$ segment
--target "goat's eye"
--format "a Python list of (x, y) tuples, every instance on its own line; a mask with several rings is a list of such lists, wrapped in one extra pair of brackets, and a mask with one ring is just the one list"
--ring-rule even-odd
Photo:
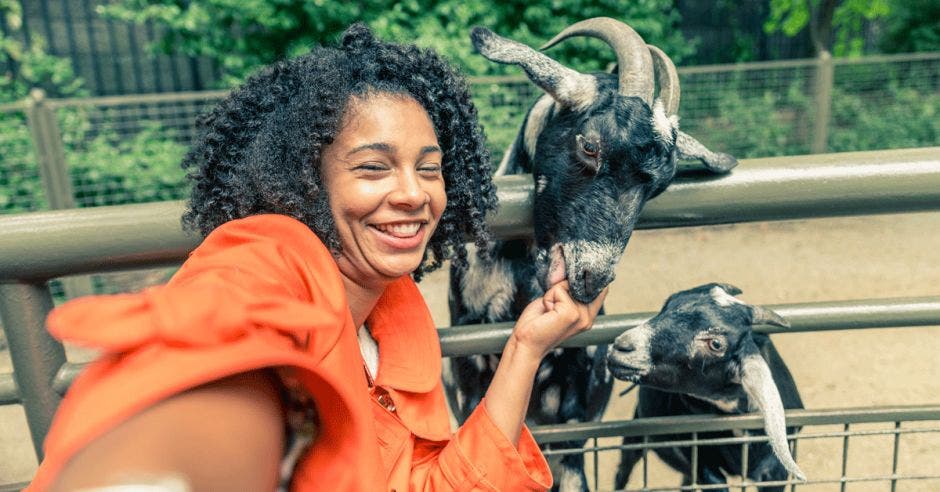
[(599, 143), (586, 139), (583, 135), (579, 134), (575, 137), (583, 153), (591, 157), (597, 157), (600, 151)]
[(708, 345), (709, 349), (715, 352), (721, 352), (724, 348), (723, 342), (719, 339), (713, 339), (708, 340)]

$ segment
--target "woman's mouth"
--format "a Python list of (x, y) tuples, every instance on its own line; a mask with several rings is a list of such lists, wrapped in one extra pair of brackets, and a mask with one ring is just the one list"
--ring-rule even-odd
[(375, 231), (380, 240), (385, 244), (396, 249), (412, 249), (422, 244), (426, 230), (424, 222), (399, 222), (401, 223), (378, 224), (372, 224), (371, 229)]

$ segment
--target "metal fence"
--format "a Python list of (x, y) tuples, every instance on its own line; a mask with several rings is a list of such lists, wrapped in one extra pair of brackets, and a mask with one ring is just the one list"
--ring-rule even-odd
[[(681, 127), (711, 147), (743, 158), (940, 145), (940, 52), (851, 59), (814, 59), (680, 68), (682, 87)], [(155, 201), (180, 198), (187, 194), (183, 173), (177, 164), (195, 135), (194, 119), (226, 95), (224, 91), (60, 100), (46, 99), (37, 92), (26, 102), (0, 107), (0, 213)], [(523, 77), (472, 78), (471, 86), (495, 161), (514, 138), (524, 112), (541, 92)]]
[[(198, 243), (180, 231), (178, 219), (183, 207), (181, 201), (30, 213), (0, 218), (0, 314), (8, 338), (14, 373), (0, 375), (0, 404), (23, 404), (37, 455), (57, 404), (81, 365), (67, 362), (63, 348), (44, 331), (44, 319), (54, 303), (46, 281), (59, 276), (176, 264)], [(681, 177), (660, 197), (650, 203), (641, 216), (639, 228), (677, 227), (739, 222), (940, 210), (940, 148), (929, 148), (745, 160), (732, 174), (716, 179), (702, 179), (693, 173)], [(861, 482), (884, 482), (891, 490), (916, 481), (940, 482), (940, 470), (918, 462), (922, 454), (905, 448), (940, 450), (940, 404), (908, 407), (787, 411), (788, 423), (803, 429), (792, 437), (799, 457), (821, 452), (824, 459), (810, 482), (785, 482), (789, 489), (829, 485), (845, 490), (846, 485)], [(758, 415), (729, 417), (676, 417), (549, 426), (532, 429), (541, 443), (589, 439), (589, 445), (583, 449), (550, 451), (550, 456), (568, 452), (587, 453), (596, 486), (600, 483), (599, 464), (626, 447), (645, 450), (643, 463), (634, 474), (642, 479), (639, 490), (677, 490), (676, 485), (660, 486), (647, 472), (647, 451), (662, 446), (691, 446), (698, 454), (710, 444), (747, 444), (763, 438), (746, 433), (763, 425)], [(940, 325), (940, 296), (913, 298), (878, 299), (769, 306), (792, 322), (792, 328), (762, 327), (758, 331), (773, 333)], [(520, 236), (531, 232), (531, 176), (511, 176), (498, 179), (501, 208), (490, 224), (496, 237)], [(510, 335), (511, 323), (441, 329), (442, 352), (447, 356), (498, 352)], [(610, 343), (621, 332), (646, 320), (652, 313), (600, 316), (593, 329), (566, 342), (569, 347)], [(865, 439), (882, 439), (887, 450), (880, 469), (861, 469), (852, 466), (852, 450)], [(732, 487), (746, 490), (756, 483), (738, 481)], [(691, 483), (682, 490), (703, 490), (712, 488)], [(639, 443), (619, 443), (623, 436), (639, 438)]]

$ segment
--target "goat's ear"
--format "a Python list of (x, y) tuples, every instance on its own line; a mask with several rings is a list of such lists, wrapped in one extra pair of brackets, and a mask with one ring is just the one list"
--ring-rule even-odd
[(544, 54), (524, 44), (499, 36), (486, 28), (477, 26), (472, 29), (471, 38), (473, 45), (481, 55), (494, 62), (505, 64), (515, 64), (524, 69), (529, 79), (550, 95), (561, 105), (568, 108), (583, 109), (594, 103), (597, 95), (597, 83), (594, 76), (586, 75), (566, 67)]
[(704, 163), (707, 169), (716, 173), (727, 173), (737, 165), (737, 161), (733, 156), (723, 153), (715, 153), (710, 151), (693, 137), (679, 130), (676, 145), (678, 153), (678, 158), (682, 160), (688, 160), (697, 159)]
[(652, 113), (651, 124), (652, 128), (657, 140), (665, 145), (670, 146), (674, 144), (676, 139), (676, 132), (678, 129), (678, 117), (675, 115), (668, 116), (660, 99), (657, 99), (654, 104)]
[(749, 398), (749, 402), (758, 408), (763, 417), (765, 431), (770, 440), (771, 448), (776, 456), (787, 470), (800, 480), (806, 480), (805, 476), (792, 457), (787, 440), (787, 434), (783, 404), (769, 366), (760, 354), (756, 344), (749, 338), (743, 347), (740, 371), (740, 377), (742, 386)]
[(773, 311), (765, 307), (750, 305), (749, 308), (751, 315), (751, 325), (758, 325), (762, 324), (767, 325), (771, 325), (785, 328), (789, 328), (791, 325), (785, 318)]

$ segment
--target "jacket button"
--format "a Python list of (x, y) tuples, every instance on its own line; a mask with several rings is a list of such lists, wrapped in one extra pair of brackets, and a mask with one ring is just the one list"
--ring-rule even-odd
[(390, 412), (395, 412), (396, 408), (392, 399), (388, 394), (382, 393), (384, 394), (379, 395), (377, 399), (380, 405), (381, 405)]

